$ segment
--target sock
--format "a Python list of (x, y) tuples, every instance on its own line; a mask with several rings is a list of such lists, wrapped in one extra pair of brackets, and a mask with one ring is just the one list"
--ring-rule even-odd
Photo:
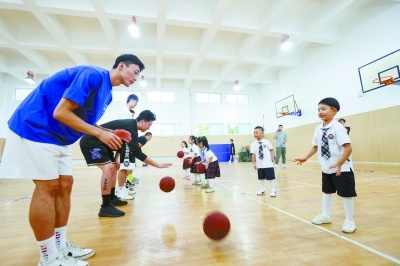
[(265, 179), (259, 179), (261, 186), (261, 190), (264, 191), (265, 191), (265, 187), (266, 187), (265, 183)]
[(208, 184), (210, 189), (214, 188), (213, 187), (213, 183), (214, 179), (207, 179)]
[(101, 207), (105, 208), (106, 207), (110, 204), (111, 201), (110, 196), (109, 194), (105, 195), (102, 195), (102, 202), (103, 202), (101, 206)]
[(188, 167), (186, 170), (185, 168), (186, 176), (190, 176), (190, 171), (188, 170), (190, 170)]
[(354, 203), (353, 198), (347, 197), (343, 197), (343, 202), (346, 218), (347, 221), (353, 221), (354, 205)]
[(60, 251), (64, 250), (64, 249), (66, 246), (66, 242), (67, 242), (66, 238), (67, 230), (67, 226), (65, 226), (63, 227), (55, 228), (55, 241), (57, 249)]
[(200, 177), (200, 181), (203, 182), (203, 180), (205, 184), (206, 181), (205, 174), (200, 174), (199, 177)]
[(110, 196), (110, 200), (113, 200), (116, 196), (115, 191), (115, 187), (112, 187), (111, 189)]
[(276, 191), (275, 186), (275, 179), (271, 180), (268, 180), (270, 184), (270, 186), (271, 192), (272, 192)]
[(198, 178), (200, 178), (198, 174), (196, 173), (194, 175), (195, 177), (195, 181), (200, 181), (202, 180)]
[(118, 193), (122, 193), (123, 189), (124, 191), (125, 186), (121, 186), (123, 187), (118, 187)]
[(330, 209), (332, 201), (332, 194), (325, 194), (324, 192), (323, 197), (323, 214), (321, 215), (328, 217), (330, 217)]
[(133, 176), (134, 175), (130, 174), (127, 176), (127, 180), (131, 182), (132, 182), (133, 178)]
[(55, 236), (53, 236), (48, 239), (41, 241), (37, 241), (37, 244), (39, 249), (40, 257), (40, 261), (44, 264), (56, 260), (58, 253), (58, 249), (57, 251)]

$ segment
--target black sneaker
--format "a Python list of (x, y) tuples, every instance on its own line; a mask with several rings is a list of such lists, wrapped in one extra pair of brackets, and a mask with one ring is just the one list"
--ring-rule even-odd
[(122, 211), (117, 209), (114, 205), (110, 203), (107, 207), (103, 208), (102, 206), (98, 214), (99, 217), (118, 217), (126, 215), (124, 214), (126, 213)]
[(133, 184), (128, 180), (126, 180), (125, 185), (126, 189), (127, 188), (134, 186), (134, 184)]
[(121, 200), (117, 197), (116, 197), (110, 202), (115, 206), (123, 206), (128, 204), (128, 202), (126, 201)]

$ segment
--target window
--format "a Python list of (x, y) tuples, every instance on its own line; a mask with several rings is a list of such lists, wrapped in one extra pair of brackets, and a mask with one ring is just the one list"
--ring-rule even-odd
[(154, 135), (158, 136), (167, 135), (175, 135), (176, 133), (176, 128), (174, 124), (153, 124), (150, 129), (149, 131)]
[(226, 103), (233, 103), (244, 104), (248, 104), (248, 95), (232, 94), (226, 94)]
[(21, 101), (25, 99), (33, 90), (33, 89), (28, 88), (24, 89), (18, 88), (20, 89), (15, 89), (14, 94), (14, 100), (17, 101)]
[(147, 92), (147, 101), (150, 102), (169, 102), (167, 103), (175, 102), (175, 93), (173, 92)]
[(213, 135), (217, 135), (222, 134), (222, 125), (220, 124), (198, 124), (197, 127), (197, 134), (198, 136), (211, 134)]
[(141, 92), (125, 91), (114, 90), (112, 91), (113, 101), (117, 101), (126, 102), (128, 96), (132, 94), (134, 94), (138, 96), (140, 102), (141, 98)]
[(228, 134), (252, 134), (251, 125), (249, 124), (235, 124), (231, 123), (233, 124), (228, 124)]
[(221, 102), (220, 98), (220, 94), (216, 94), (202, 93), (196, 93), (196, 102), (199, 103), (219, 103)]

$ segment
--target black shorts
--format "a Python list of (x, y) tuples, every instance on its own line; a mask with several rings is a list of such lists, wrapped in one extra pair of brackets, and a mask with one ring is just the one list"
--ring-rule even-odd
[(354, 173), (351, 169), (350, 172), (341, 172), (341, 176), (336, 176), (336, 173), (332, 174), (330, 174), (322, 173), (322, 192), (327, 193), (336, 193), (336, 190), (339, 196), (344, 197), (356, 197), (357, 195), (355, 189), (355, 184)]
[(258, 175), (258, 179), (261, 180), (265, 179), (268, 180), (274, 180), (275, 178), (274, 168), (270, 167), (272, 168), (261, 168), (257, 169)]
[(115, 162), (115, 159), (114, 152), (110, 149), (107, 146), (103, 145), (96, 147), (89, 147), (80, 145), (80, 147), (86, 161), (87, 165), (93, 165), (104, 164), (112, 162)]

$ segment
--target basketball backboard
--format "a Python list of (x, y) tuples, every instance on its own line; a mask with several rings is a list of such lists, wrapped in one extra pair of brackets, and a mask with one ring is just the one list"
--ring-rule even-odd
[(298, 112), (298, 107), (296, 102), (294, 98), (294, 95), (291, 95), (277, 102), (276, 103), (276, 117), (278, 118), (284, 116), (288, 114), (293, 114), (297, 112)]
[(393, 52), (375, 60), (365, 65), (358, 68), (359, 74), (362, 90), (363, 93), (370, 91), (389, 85), (390, 84), (385, 84), (387, 79), (393, 78), (396, 85), (400, 84), (400, 49)]

